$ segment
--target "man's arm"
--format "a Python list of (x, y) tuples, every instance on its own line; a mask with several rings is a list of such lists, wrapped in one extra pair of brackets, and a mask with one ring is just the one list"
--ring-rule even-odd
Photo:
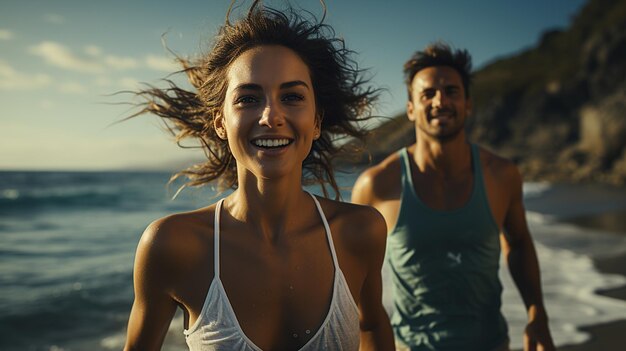
[(360, 293), (359, 313), (361, 334), (360, 335), (360, 351), (377, 350), (395, 350), (394, 339), (388, 316), (382, 304), (382, 282), (381, 271), (385, 253), (386, 241), (386, 226), (383, 217), (375, 210), (369, 207), (366, 219), (362, 222), (368, 224), (369, 231), (364, 238), (369, 242), (366, 249), (362, 254), (368, 268), (367, 275), (362, 286)]
[(351, 202), (357, 204), (373, 206), (374, 204), (373, 181), (373, 173), (372, 169), (368, 169), (358, 177), (353, 187), (351, 199)]
[(512, 189), (509, 207), (504, 220), (504, 228), (506, 235), (501, 235), (501, 241), (510, 272), (526, 306), (528, 317), (528, 322), (524, 337), (524, 350), (555, 350), (549, 329), (547, 314), (543, 302), (539, 266), (534, 245), (527, 225), (523, 203), (522, 178), (516, 167), (511, 164), (506, 171), (508, 173), (506, 177), (508, 181), (507, 188)]

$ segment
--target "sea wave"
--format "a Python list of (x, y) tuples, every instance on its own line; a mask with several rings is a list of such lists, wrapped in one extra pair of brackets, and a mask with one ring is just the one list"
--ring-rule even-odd
[(533, 223), (544, 224), (553, 223), (557, 220), (556, 219), (553, 215), (544, 214), (537, 212), (531, 211), (527, 211), (526, 214), (526, 218), (529, 223)]
[(105, 191), (86, 188), (88, 189), (75, 189), (48, 191), (20, 191), (16, 189), (5, 189), (0, 194), (0, 210), (16, 210), (58, 207), (64, 208), (69, 207), (115, 207), (122, 201), (123, 195), (118, 192), (112, 191)]
[[(537, 242), (536, 247), (539, 260), (541, 265), (543, 297), (550, 319), (551, 332), (556, 345), (561, 345), (586, 342), (589, 338), (588, 333), (584, 332), (580, 327), (605, 323), (622, 319), (626, 314), (626, 302), (596, 294), (598, 291), (620, 287), (626, 284), (626, 278), (619, 275), (604, 274), (596, 271), (592, 258), (566, 249), (551, 248)], [(503, 296), (503, 312), (509, 324), (511, 343), (512, 348), (521, 348), (523, 332), (527, 322), (526, 312), (522, 301), (509, 274), (505, 268), (500, 275), (504, 287)]]
[(523, 192), (525, 198), (534, 198), (540, 196), (552, 188), (551, 184), (547, 182), (525, 182), (523, 185)]

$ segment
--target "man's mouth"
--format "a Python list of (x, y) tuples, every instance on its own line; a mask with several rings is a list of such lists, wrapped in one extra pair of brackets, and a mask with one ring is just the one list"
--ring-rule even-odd
[(270, 149), (275, 148), (279, 148), (284, 147), (292, 143), (293, 141), (292, 139), (282, 138), (259, 138), (251, 140), (253, 141), (250, 142), (257, 147), (262, 148)]
[(453, 111), (441, 111), (439, 112), (431, 115), (429, 120), (432, 121), (436, 121), (440, 123), (444, 123), (448, 122), (455, 117), (455, 115)]

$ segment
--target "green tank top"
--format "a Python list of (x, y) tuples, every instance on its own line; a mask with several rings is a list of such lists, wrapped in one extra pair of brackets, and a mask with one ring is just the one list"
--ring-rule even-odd
[(472, 191), (469, 201), (461, 208), (449, 211), (431, 209), (417, 197), (411, 174), (410, 159), (406, 148), (400, 151), (402, 192), (398, 220), (387, 241), (387, 257), (391, 267), (394, 290), (394, 312), (391, 321), (397, 338), (414, 350), (490, 350), (505, 342), (508, 337), (507, 325), (500, 311), (502, 287), (498, 276), (500, 253), (499, 230), (492, 215), (484, 187), (478, 147), (471, 144), (472, 165), (474, 177)]

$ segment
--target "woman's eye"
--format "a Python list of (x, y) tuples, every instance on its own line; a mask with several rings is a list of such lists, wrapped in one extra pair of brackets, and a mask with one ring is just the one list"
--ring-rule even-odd
[(257, 102), (258, 100), (257, 98), (253, 96), (248, 95), (246, 96), (242, 96), (238, 98), (235, 100), (235, 104), (249, 104)]
[(300, 101), (304, 100), (304, 96), (299, 94), (291, 93), (293, 94), (287, 94), (283, 97), (283, 101), (291, 102)]

